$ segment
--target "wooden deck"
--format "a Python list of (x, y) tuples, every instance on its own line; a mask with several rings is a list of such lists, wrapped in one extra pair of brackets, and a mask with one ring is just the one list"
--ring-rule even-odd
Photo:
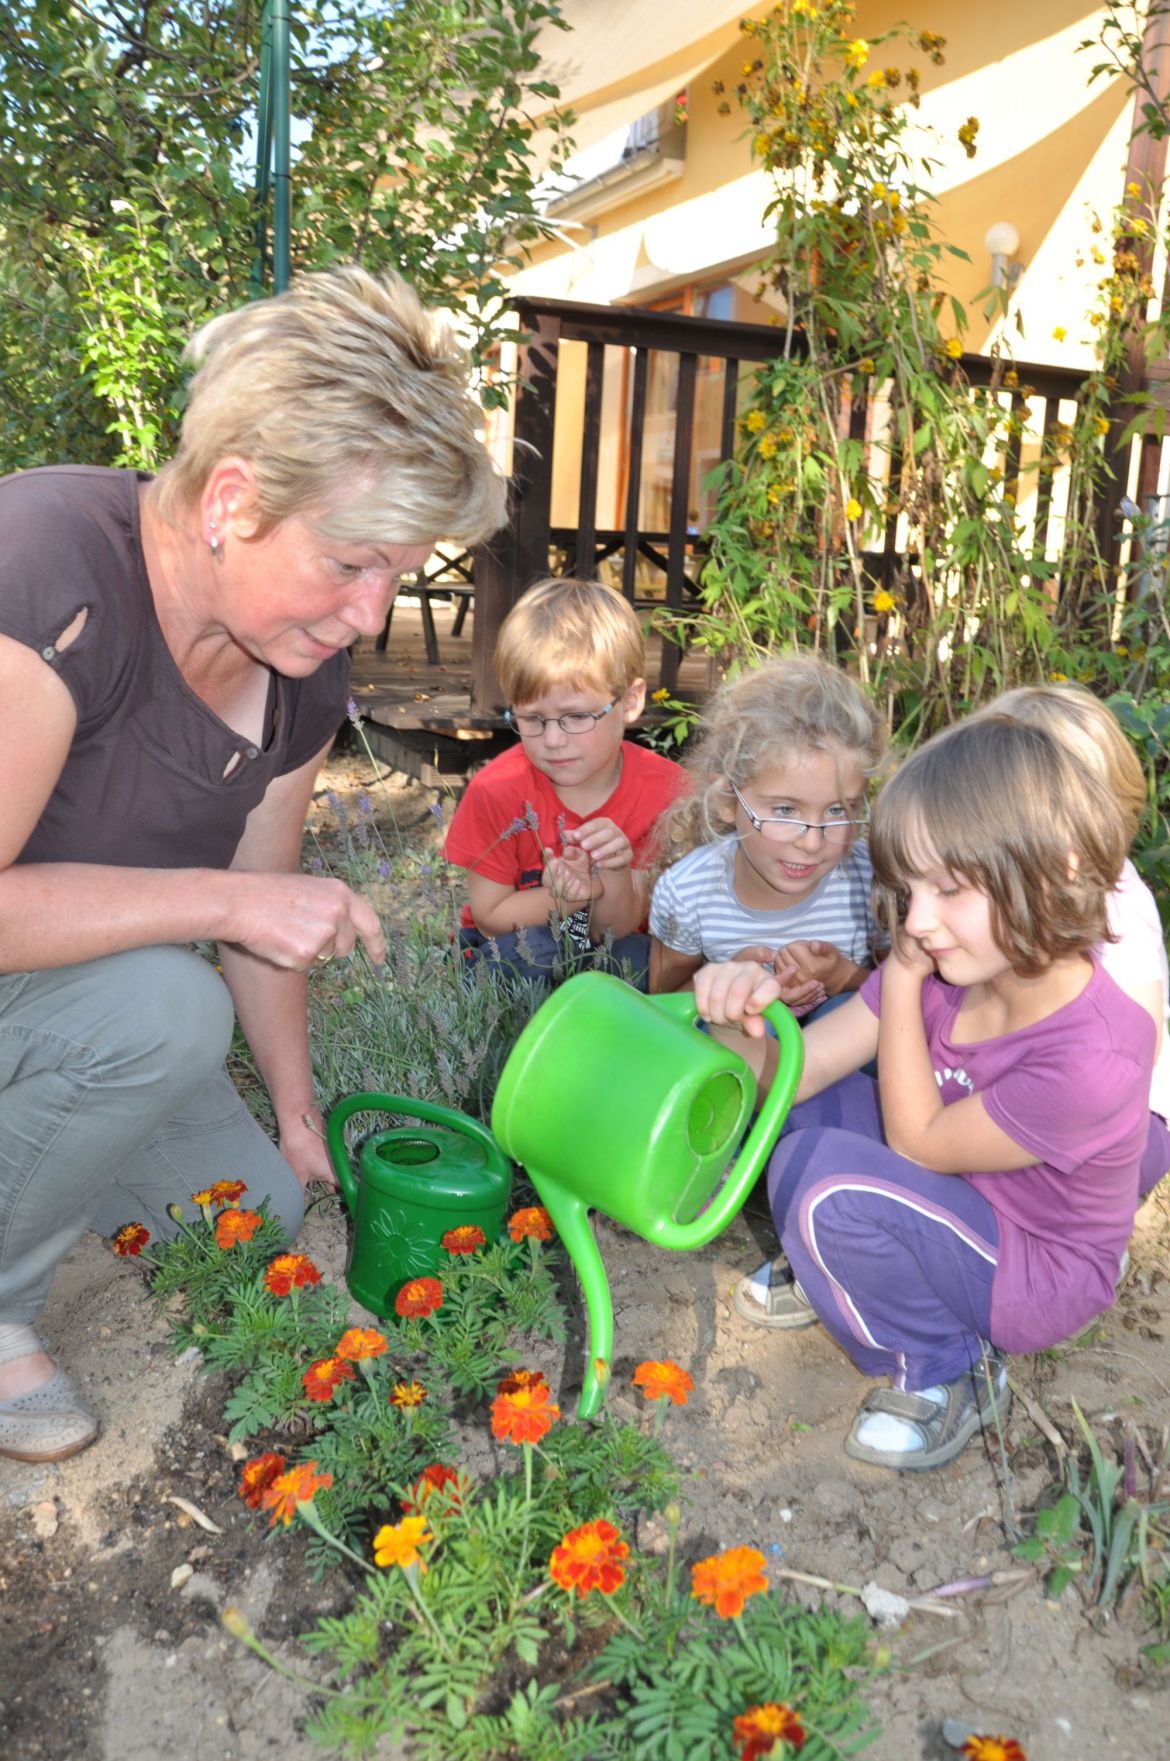
[[(501, 718), (472, 715), (470, 697), (474, 608), (458, 638), (451, 634), (455, 606), (433, 605), (440, 657), (437, 668), (427, 662), (421, 614), (417, 604), (406, 596), (395, 604), (387, 652), (377, 655), (372, 641), (363, 641), (352, 655), (351, 689), (372, 748), (380, 760), (430, 786), (450, 786), (515, 740)], [(712, 668), (707, 656), (687, 654), (682, 658), (677, 696), (686, 701), (701, 701), (711, 688)], [(648, 676), (656, 679), (662, 638), (648, 637)]]

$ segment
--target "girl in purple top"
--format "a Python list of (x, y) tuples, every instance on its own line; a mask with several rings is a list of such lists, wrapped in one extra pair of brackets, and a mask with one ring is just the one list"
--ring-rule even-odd
[[(1136, 1208), (1156, 1033), (1150, 1014), (1121, 990), (1091, 952), (1109, 938), (1105, 903), (1124, 859), (1127, 831), (1113, 796), (1043, 730), (989, 714), (946, 730), (908, 759), (876, 802), (870, 844), (879, 899), (894, 945), (889, 959), (843, 1007), (805, 1030), (805, 1070), (794, 1109), (769, 1169), (769, 1194), (786, 1257), (741, 1282), (736, 1310), (762, 1325), (791, 1329), (821, 1321), (867, 1375), (892, 1380), (863, 1401), (844, 1448), (860, 1461), (921, 1470), (951, 1461), (977, 1431), (1007, 1412), (1007, 1376), (999, 1352), (1035, 1351), (1067, 1337), (1109, 1303)], [(775, 980), (743, 962), (702, 968), (695, 980), (697, 1006), (710, 1023), (740, 1030), (765, 1086), (778, 1054), (758, 1015), (776, 996)], [(854, 1073), (877, 1052), (878, 1082)]]

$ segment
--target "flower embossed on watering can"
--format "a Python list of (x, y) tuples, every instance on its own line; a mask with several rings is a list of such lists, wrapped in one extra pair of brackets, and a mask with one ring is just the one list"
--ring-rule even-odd
[(590, 1417), (600, 1403), (601, 1387), (594, 1364), (612, 1360), (613, 1316), (608, 1282), (587, 1213), (596, 1209), (662, 1247), (687, 1252), (711, 1241), (739, 1212), (778, 1136), (804, 1066), (801, 1032), (790, 1012), (777, 1002), (764, 1011), (779, 1039), (778, 1070), (753, 1126), (741, 1144), (757, 1099), (755, 1077), (743, 1058), (697, 1028), (693, 993), (643, 996), (611, 975), (591, 971), (569, 979), (548, 999), (522, 1032), (501, 1075), (492, 1111), (492, 1131), (501, 1149), (525, 1167), (567, 1250), (582, 1285), (590, 1328), (579, 1413)]
[[(361, 1093), (348, 1097), (331, 1111), (326, 1128), (329, 1152), (353, 1226), (346, 1277), (352, 1295), (380, 1317), (391, 1313), (398, 1289), (409, 1279), (441, 1271), (447, 1260), (441, 1237), (458, 1224), (478, 1225), (489, 1243), (498, 1239), (509, 1202), (512, 1168), (485, 1126), (458, 1111), (384, 1093)], [(374, 1112), (408, 1119), (413, 1123), (374, 1132), (362, 1146), (356, 1175), (345, 1143), (345, 1126), (354, 1115)]]

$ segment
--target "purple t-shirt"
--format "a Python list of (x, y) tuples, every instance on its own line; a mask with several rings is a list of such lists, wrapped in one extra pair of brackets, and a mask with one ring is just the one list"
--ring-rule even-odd
[[(1132, 1230), (1138, 1199), (1137, 1176), (1148, 1128), (1148, 1092), (1156, 1037), (1150, 1014), (1131, 1000), (1094, 959), (1092, 977), (1082, 993), (1039, 1023), (993, 1040), (956, 1044), (952, 1032), (965, 991), (930, 975), (922, 988), (923, 1017), (935, 1075), (945, 1105), (978, 1093), (991, 1120), (1021, 1147), (1043, 1159), (1026, 1169), (963, 1175), (992, 1205), (999, 1223), (998, 1261), (992, 1289), (991, 1332), (994, 1343), (1015, 1354), (1043, 1349), (1075, 1333), (1112, 1301), (1119, 1259)], [(864, 982), (860, 993), (874, 1014), (879, 1013), (881, 968)]]

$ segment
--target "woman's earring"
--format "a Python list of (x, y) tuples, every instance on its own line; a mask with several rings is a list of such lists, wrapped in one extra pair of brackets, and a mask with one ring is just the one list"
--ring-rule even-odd
[(213, 523), (209, 527), (210, 535), (208, 541), (208, 548), (213, 559), (218, 562), (222, 558), (223, 552), (223, 544)]

